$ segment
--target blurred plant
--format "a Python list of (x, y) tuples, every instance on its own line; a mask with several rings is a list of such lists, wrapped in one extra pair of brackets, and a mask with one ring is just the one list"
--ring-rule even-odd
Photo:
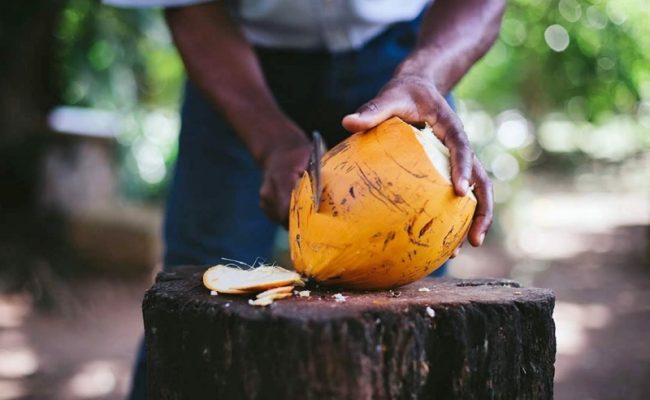
[(183, 69), (158, 10), (148, 9), (123, 9), (105, 6), (93, 0), (69, 0), (63, 13), (57, 34), (59, 53), (62, 98), (66, 103), (72, 105), (109, 108), (122, 110), (140, 107), (158, 108), (162, 107), (175, 108), (179, 98), (179, 91), (183, 75)]
[(511, 0), (508, 6), (499, 40), (483, 60), (466, 76), (455, 92), (462, 99), (460, 112), (471, 140), (479, 156), (494, 177), (496, 202), (501, 203), (509, 201), (520, 185), (520, 172), (531, 167), (568, 176), (590, 162), (618, 162), (650, 150), (650, 26), (646, 22), (650, 15), (650, 7), (642, 0)]
[(550, 111), (564, 111), (573, 120), (597, 121), (614, 113), (633, 114), (640, 100), (650, 100), (650, 25), (646, 23), (650, 16), (650, 8), (645, 0), (511, 0), (508, 6), (499, 40), (485, 58), (463, 81), (458, 90), (460, 97), (476, 100), (492, 113), (516, 107), (537, 122)]
[(63, 12), (57, 33), (58, 47), (58, 74), (63, 101), (69, 105), (115, 110), (124, 118), (118, 140), (120, 144), (120, 175), (123, 191), (129, 196), (141, 198), (159, 198), (167, 182), (169, 167), (176, 158), (177, 110), (183, 75), (182, 64), (173, 46), (159, 11), (151, 9), (122, 9), (105, 6), (94, 0), (69, 0)]

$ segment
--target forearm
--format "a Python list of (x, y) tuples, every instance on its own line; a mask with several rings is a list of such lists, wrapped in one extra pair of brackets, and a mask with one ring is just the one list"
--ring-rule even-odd
[(474, 64), (479, 59), (488, 51), (498, 36), (501, 20), (505, 7), (505, 0), (436, 0), (425, 15), (416, 47), (412, 53), (400, 66), (396, 72), (397, 76), (415, 75), (424, 76), (432, 80), (440, 92), (446, 95)]
[(233, 127), (244, 142), (253, 156), (259, 163), (263, 162), (270, 148), (280, 143), (298, 142), (307, 140), (297, 125), (286, 116), (275, 101), (265, 81), (255, 53), (229, 15), (226, 7), (221, 3), (208, 3), (195, 6), (167, 9), (166, 18), (176, 45), (185, 64), (189, 77), (209, 99)]

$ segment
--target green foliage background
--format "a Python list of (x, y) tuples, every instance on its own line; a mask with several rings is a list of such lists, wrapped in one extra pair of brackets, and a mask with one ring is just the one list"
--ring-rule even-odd
[[(499, 40), (485, 58), (463, 81), (459, 90), (460, 97), (475, 99), (492, 112), (514, 107), (520, 108), (530, 117), (539, 118), (550, 111), (567, 110), (572, 117), (596, 120), (613, 113), (634, 113), (640, 100), (650, 98), (650, 26), (650, 5), (644, 0), (579, 1), (575, 0), (510, 0)], [(566, 30), (570, 39), (568, 47), (562, 52), (554, 52), (545, 41), (545, 29), (556, 23)]]

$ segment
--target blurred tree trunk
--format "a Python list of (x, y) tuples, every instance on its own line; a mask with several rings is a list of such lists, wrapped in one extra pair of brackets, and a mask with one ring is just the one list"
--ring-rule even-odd
[(46, 138), (47, 127), (45, 121), (46, 114), (57, 99), (52, 68), (54, 53), (54, 34), (65, 0), (33, 0), (31, 1), (4, 1), (0, 3), (0, 211), (10, 212), (20, 209), (29, 209), (34, 206), (37, 189), (41, 154)]

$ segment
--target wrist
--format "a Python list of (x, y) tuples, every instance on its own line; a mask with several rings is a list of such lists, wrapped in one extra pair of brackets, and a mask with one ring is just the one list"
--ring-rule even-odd
[(274, 152), (277, 148), (297, 146), (303, 144), (309, 144), (309, 140), (299, 127), (270, 99), (260, 96), (255, 99), (248, 97), (241, 99), (235, 95), (231, 95), (228, 102), (224, 101), (221, 110), (247, 148), (257, 164), (263, 167), (270, 154)]
[(260, 126), (251, 126), (252, 131), (246, 136), (254, 138), (249, 148), (254, 159), (262, 168), (266, 167), (267, 163), (271, 156), (275, 154), (279, 151), (286, 151), (298, 147), (309, 146), (310, 142), (304, 133), (290, 120), (265, 122)]
[(448, 65), (449, 66), (452, 62), (445, 57), (443, 52), (434, 46), (429, 46), (416, 49), (398, 66), (395, 73), (396, 78), (415, 76), (433, 83), (439, 92), (444, 95), (448, 94), (452, 87)]

